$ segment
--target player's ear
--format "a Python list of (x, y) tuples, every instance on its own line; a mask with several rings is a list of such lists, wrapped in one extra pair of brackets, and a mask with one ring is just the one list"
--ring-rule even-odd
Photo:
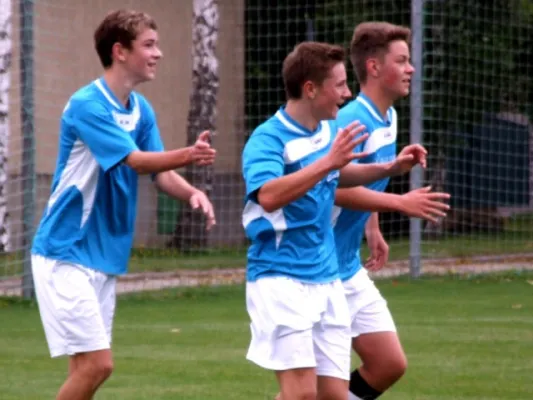
[(116, 42), (112, 47), (112, 59), (122, 63), (125, 62), (126, 58), (126, 49), (118, 42)]
[(379, 64), (377, 59), (375, 58), (369, 58), (366, 62), (366, 66), (368, 74), (374, 78), (377, 78), (379, 74)]
[(314, 99), (316, 95), (317, 90), (317, 86), (314, 82), (310, 81), (306, 81), (302, 87), (302, 95), (306, 98)]

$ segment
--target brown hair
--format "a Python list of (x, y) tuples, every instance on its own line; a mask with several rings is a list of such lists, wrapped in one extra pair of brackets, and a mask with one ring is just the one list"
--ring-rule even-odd
[(302, 87), (306, 81), (311, 81), (320, 85), (328, 76), (332, 67), (337, 64), (345, 62), (345, 52), (342, 47), (325, 43), (308, 41), (300, 43), (288, 54), (283, 63), (282, 73), (285, 90), (288, 99), (300, 99), (302, 95)]
[(365, 22), (356, 26), (350, 45), (350, 59), (359, 83), (365, 83), (367, 78), (366, 63), (369, 58), (383, 55), (388, 51), (388, 47), (391, 42), (399, 40), (406, 41), (409, 45), (411, 38), (411, 31), (409, 28), (385, 22)]
[(99, 25), (95, 31), (94, 36), (95, 48), (102, 64), (104, 68), (109, 68), (112, 64), (112, 49), (114, 44), (118, 42), (126, 48), (131, 49), (132, 42), (136, 39), (139, 33), (146, 28), (158, 30), (154, 19), (146, 13), (123, 9), (110, 12)]

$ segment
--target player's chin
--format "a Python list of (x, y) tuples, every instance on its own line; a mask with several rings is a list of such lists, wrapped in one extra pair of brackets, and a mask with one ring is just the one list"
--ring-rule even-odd
[(154, 80), (156, 76), (156, 72), (155, 69), (151, 68), (150, 68), (144, 72), (143, 77), (144, 81), (149, 81)]

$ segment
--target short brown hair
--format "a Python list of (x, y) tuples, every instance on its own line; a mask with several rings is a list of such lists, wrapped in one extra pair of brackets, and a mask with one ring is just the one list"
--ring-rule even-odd
[(337, 64), (345, 62), (345, 52), (342, 47), (326, 43), (308, 41), (299, 44), (288, 54), (283, 63), (282, 73), (285, 91), (288, 99), (300, 99), (302, 95), (302, 86), (307, 81), (311, 81), (317, 84), (321, 84), (328, 76), (332, 67)]
[(102, 64), (104, 68), (109, 68), (112, 64), (112, 49), (114, 44), (118, 42), (126, 48), (131, 49), (132, 42), (136, 39), (139, 33), (146, 28), (158, 30), (154, 19), (146, 13), (130, 10), (121, 9), (108, 13), (107, 15), (99, 25), (95, 31), (94, 36), (95, 48)]
[(350, 45), (350, 59), (359, 83), (365, 83), (367, 78), (366, 63), (369, 58), (384, 55), (388, 50), (389, 44), (394, 41), (401, 40), (410, 44), (411, 36), (411, 31), (409, 28), (385, 22), (365, 22), (356, 26)]

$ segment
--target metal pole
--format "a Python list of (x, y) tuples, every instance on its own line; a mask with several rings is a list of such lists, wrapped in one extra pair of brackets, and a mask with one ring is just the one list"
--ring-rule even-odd
[(21, 45), (20, 52), (21, 90), (21, 121), (23, 142), (22, 169), (23, 209), (22, 215), (24, 260), (23, 265), (22, 296), (27, 299), (33, 298), (34, 292), (33, 279), (31, 269), (31, 246), (34, 232), (35, 192), (36, 175), (35, 170), (35, 148), (34, 125), (34, 43), (33, 32), (34, 0), (20, 0), (20, 41)]
[[(412, 80), (410, 103), (410, 143), (422, 143), (423, 135), (423, 88), (422, 84), (423, 70), (423, 20), (424, 0), (412, 0), (411, 5), (411, 19), (412, 41), (411, 57), (415, 70)], [(410, 271), (411, 277), (416, 278), (420, 276), (421, 272), (421, 251), (422, 227), (421, 220), (416, 218), (411, 218), (410, 223)], [(422, 168), (416, 167), (411, 170), (410, 177), (410, 186), (411, 190), (421, 187), (423, 182)]]
[(315, 35), (313, 19), (310, 17), (308, 13), (307, 12), (305, 16), (306, 26), (306, 40), (309, 41), (314, 41), (315, 39)]

